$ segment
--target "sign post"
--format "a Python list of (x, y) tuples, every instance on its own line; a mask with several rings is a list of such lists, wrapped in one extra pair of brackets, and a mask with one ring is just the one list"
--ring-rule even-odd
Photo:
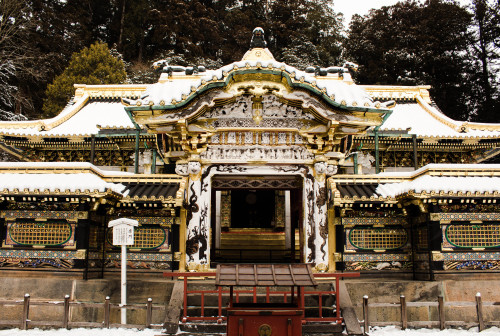
[[(120, 219), (113, 220), (109, 222), (108, 227), (113, 228), (113, 246), (121, 245), (121, 302), (120, 306), (126, 306), (126, 295), (127, 291), (126, 272), (127, 261), (126, 250), (126, 245), (134, 245), (134, 227), (138, 226), (138, 221), (126, 218), (118, 218)], [(126, 324), (126, 308), (121, 308), (121, 324)]]

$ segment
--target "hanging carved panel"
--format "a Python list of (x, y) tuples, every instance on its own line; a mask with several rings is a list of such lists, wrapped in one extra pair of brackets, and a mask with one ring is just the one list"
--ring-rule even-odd
[(234, 178), (214, 179), (212, 183), (212, 187), (216, 189), (296, 189), (301, 188), (301, 181), (297, 179), (289, 179), (266, 177), (250, 177), (246, 178)]

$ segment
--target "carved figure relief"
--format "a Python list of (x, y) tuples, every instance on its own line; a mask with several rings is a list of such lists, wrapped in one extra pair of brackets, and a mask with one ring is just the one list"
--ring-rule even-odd
[(220, 146), (209, 146), (206, 151), (201, 154), (200, 157), (205, 160), (218, 161), (223, 161), (236, 160), (240, 161), (255, 160), (277, 161), (296, 160), (313, 160), (315, 156), (304, 147), (295, 145), (291, 146), (275, 146), (271, 147), (258, 145), (248, 146), (234, 146), (222, 145)]

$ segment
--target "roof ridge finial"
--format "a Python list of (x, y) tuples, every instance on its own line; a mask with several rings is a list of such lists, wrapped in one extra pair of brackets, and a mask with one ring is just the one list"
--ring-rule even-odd
[(266, 48), (267, 46), (267, 42), (265, 41), (263, 28), (259, 27), (257, 27), (253, 30), (252, 34), (252, 38), (250, 44), (250, 48)]

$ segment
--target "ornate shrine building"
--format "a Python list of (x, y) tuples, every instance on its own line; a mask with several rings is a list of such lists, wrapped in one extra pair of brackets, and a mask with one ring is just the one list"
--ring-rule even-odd
[(297, 69), (275, 60), (263, 43), (258, 42), (258, 29), (251, 48), (241, 60), (216, 70), (161, 64), (162, 73), (156, 85), (76, 85), (75, 96), (58, 116), (51, 119), (20, 122), (0, 122), (0, 147), (20, 161), (0, 163), (0, 272), (8, 274), (27, 272), (58, 273), (88, 278), (120, 271), (119, 247), (113, 246), (109, 220), (125, 217), (140, 221), (128, 254), (130, 272), (154, 275), (170, 269), (205, 271), (221, 262), (312, 263), (316, 271), (360, 271), (367, 276), (390, 276), (402, 278), (428, 279), (460, 273), (496, 273), (500, 268), (500, 164), (500, 124), (482, 124), (454, 121), (445, 116), (430, 99), (427, 86), (358, 86), (351, 80), (349, 63), (342, 67)]

